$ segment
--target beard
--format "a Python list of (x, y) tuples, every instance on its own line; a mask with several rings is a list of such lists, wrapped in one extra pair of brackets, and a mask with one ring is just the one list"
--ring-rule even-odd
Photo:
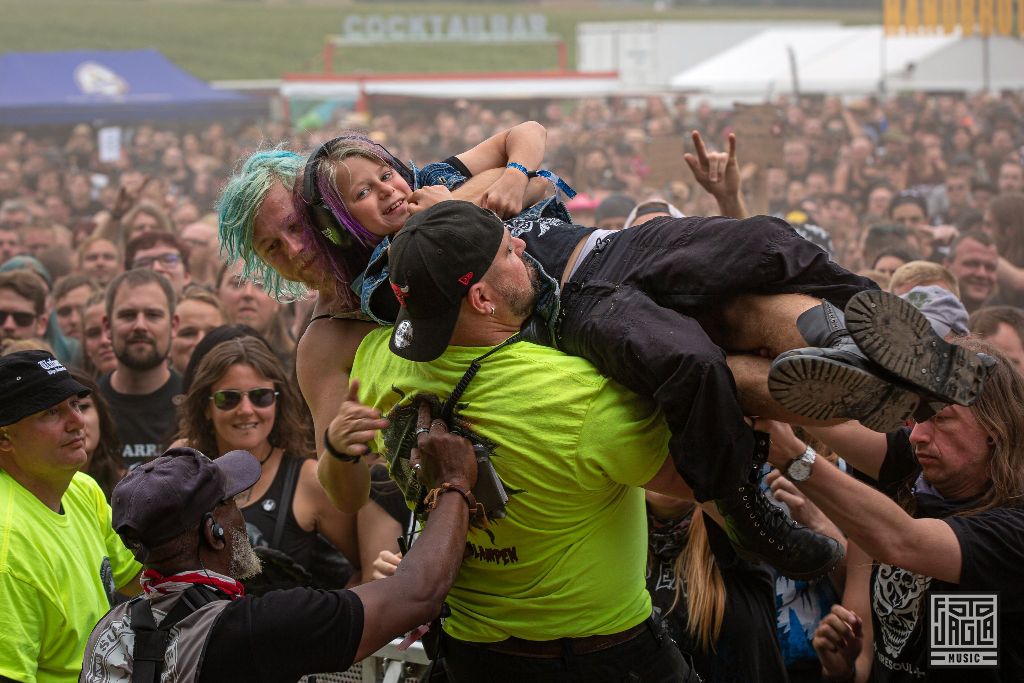
[(137, 371), (143, 371), (150, 370), (160, 365), (166, 358), (167, 354), (166, 350), (161, 354), (155, 341), (147, 339), (148, 345), (144, 346), (132, 345), (130, 348), (127, 340), (122, 348), (114, 350), (117, 360), (127, 368)]
[(262, 572), (262, 564), (251, 544), (246, 531), (233, 527), (229, 532), (231, 551), (231, 558), (228, 573), (233, 579), (244, 580), (256, 576)]
[(532, 263), (524, 258), (523, 262), (529, 279), (529, 287), (519, 287), (507, 281), (496, 282), (495, 288), (504, 299), (510, 311), (514, 316), (524, 318), (529, 317), (533, 312), (539, 293), (539, 276), (536, 269)]

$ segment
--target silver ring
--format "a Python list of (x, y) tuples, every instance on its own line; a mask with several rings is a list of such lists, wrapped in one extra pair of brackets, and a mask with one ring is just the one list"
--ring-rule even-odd
[(415, 430), (414, 434), (417, 438), (421, 434), (428, 433), (430, 432), (430, 428), (420, 427)]

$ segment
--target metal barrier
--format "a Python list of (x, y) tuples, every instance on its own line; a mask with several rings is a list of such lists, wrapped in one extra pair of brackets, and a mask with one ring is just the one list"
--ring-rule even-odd
[(400, 638), (393, 641), (362, 661), (355, 664), (344, 672), (312, 674), (301, 678), (300, 683), (416, 683), (430, 661), (425, 652), (421, 642), (417, 641), (404, 651), (398, 651), (397, 646), (404, 640)]

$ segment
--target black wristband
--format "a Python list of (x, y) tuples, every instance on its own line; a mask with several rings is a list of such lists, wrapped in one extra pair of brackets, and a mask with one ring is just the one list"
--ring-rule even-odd
[(325, 429), (323, 437), (324, 446), (329, 455), (343, 462), (354, 463), (361, 461), (362, 456), (354, 455), (349, 455), (342, 453), (334, 448), (329, 439), (329, 427)]

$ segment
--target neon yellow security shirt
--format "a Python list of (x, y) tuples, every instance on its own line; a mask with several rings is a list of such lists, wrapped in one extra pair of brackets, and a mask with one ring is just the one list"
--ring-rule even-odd
[(98, 484), (85, 473), (76, 474), (61, 501), (64, 515), (53, 511), (0, 469), (0, 674), (16, 680), (43, 683), (77, 681), (87, 639), (94, 625), (110, 608), (109, 595), (132, 579), (141, 569), (111, 527), (111, 511)]
[[(492, 643), (512, 636), (534, 640), (609, 634), (629, 629), (651, 615), (651, 602), (645, 586), (647, 531), (642, 485), (653, 477), (668, 454), (668, 429), (651, 401), (633, 394), (599, 373), (586, 361), (546, 347), (519, 341), (487, 358), (463, 395), (458, 416), (466, 427), (492, 444), (492, 462), (510, 495), (507, 518), (493, 521), (489, 531), (470, 529), (465, 559), (447, 601), (453, 611), (444, 628), (456, 639)], [(451, 346), (441, 358), (431, 363), (413, 363), (393, 355), (387, 347), (389, 329), (371, 331), (357, 352), (352, 375), (361, 381), (361, 401), (386, 413), (420, 391), (445, 399), (473, 360), (490, 349)], [(383, 453), (387, 434), (376, 444)]]

